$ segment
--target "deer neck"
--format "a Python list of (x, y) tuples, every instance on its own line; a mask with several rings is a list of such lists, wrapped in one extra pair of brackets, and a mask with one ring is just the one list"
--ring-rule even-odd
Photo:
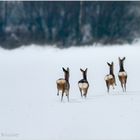
[(86, 80), (87, 80), (87, 77), (85, 73), (83, 73), (83, 79)]
[(67, 74), (65, 74), (65, 80), (68, 81), (69, 81), (69, 75)]
[(120, 64), (120, 72), (123, 71), (125, 71), (123, 65), (124, 64)]
[(114, 75), (113, 70), (114, 69), (110, 69), (110, 74), (113, 75)]

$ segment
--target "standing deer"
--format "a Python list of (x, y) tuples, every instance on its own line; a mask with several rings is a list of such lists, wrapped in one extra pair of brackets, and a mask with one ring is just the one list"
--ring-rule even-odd
[(126, 90), (127, 74), (126, 71), (124, 69), (124, 64), (125, 56), (122, 60), (119, 56), (118, 60), (119, 58), (119, 63), (120, 69), (118, 75), (119, 81), (120, 81), (123, 92), (127, 91)]
[(107, 88), (107, 92), (109, 92), (110, 86), (112, 86), (114, 90), (114, 85), (116, 85), (116, 82), (114, 72), (114, 63), (112, 62), (111, 64), (107, 62), (107, 63), (109, 67), (109, 74), (105, 76), (105, 80)]
[(87, 80), (87, 69), (86, 67), (85, 71), (81, 69), (79, 70), (81, 71), (83, 75), (83, 79), (81, 79), (78, 83), (79, 88), (81, 95), (82, 98), (84, 95), (86, 99), (88, 88), (89, 88), (89, 84)]
[(62, 91), (61, 99), (61, 103), (62, 102), (64, 94), (64, 92), (67, 97), (67, 98), (69, 102), (69, 91), (70, 87), (69, 80), (69, 68), (67, 68), (67, 70), (63, 68), (62, 67), (64, 74), (64, 78), (61, 78), (56, 81), (57, 87), (57, 91), (58, 89), (57, 95), (59, 95), (59, 91)]

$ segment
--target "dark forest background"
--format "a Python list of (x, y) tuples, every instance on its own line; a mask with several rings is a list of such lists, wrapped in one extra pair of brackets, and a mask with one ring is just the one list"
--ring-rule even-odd
[(110, 44), (117, 44), (132, 43), (135, 38), (140, 38), (140, 2), (136, 1), (74, 1), (27, 1), (0, 1), (0, 45), (4, 48), (10, 49), (18, 47), (22, 45), (37, 44), (42, 45), (46, 44), (51, 45), (56, 45), (61, 48), (68, 47), (73, 45), (77, 46), (93, 44), (93, 43)]

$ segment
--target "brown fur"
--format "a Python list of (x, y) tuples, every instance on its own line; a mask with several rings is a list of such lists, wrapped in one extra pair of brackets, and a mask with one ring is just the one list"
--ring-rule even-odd
[(125, 56), (122, 60), (119, 56), (119, 64), (120, 68), (118, 76), (119, 80), (121, 84), (122, 89), (125, 93), (126, 89), (127, 77), (127, 74), (125, 70), (124, 71), (123, 61), (125, 60)]
[(81, 97), (85, 96), (86, 98), (89, 86), (89, 84), (87, 80), (87, 67), (85, 71), (81, 69), (80, 69), (83, 75), (83, 79), (81, 79), (78, 83), (79, 88), (81, 95)]
[(68, 67), (66, 71), (64, 68), (62, 68), (64, 72), (65, 78), (64, 79), (62, 78), (57, 80), (56, 82), (57, 86), (57, 91), (58, 89), (57, 95), (59, 95), (60, 90), (62, 94), (61, 97), (61, 102), (63, 99), (64, 93), (67, 97), (67, 98), (69, 102), (69, 91), (70, 87), (69, 80), (69, 69)]
[(114, 67), (113, 61), (112, 64), (107, 63), (109, 67), (110, 72), (111, 73), (105, 76), (105, 80), (107, 88), (107, 92), (109, 92), (110, 86), (112, 86), (114, 90), (114, 85), (116, 85), (116, 82), (114, 73), (113, 69), (114, 70), (113, 66)]

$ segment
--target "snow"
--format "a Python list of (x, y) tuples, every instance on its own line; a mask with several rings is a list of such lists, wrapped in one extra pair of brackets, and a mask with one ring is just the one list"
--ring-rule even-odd
[[(113, 46), (103, 47), (99, 46), (95, 47), (85, 47), (77, 48), (73, 47), (68, 49), (58, 49), (54, 47), (47, 47), (45, 48), (32, 45), (29, 47), (23, 47), (19, 49), (11, 50), (11, 51), (0, 49), (0, 140), (26, 140), (24, 139), (37, 140), (41, 139), (48, 140), (112, 140), (140, 139), (140, 95), (139, 76), (140, 68), (138, 60), (140, 59), (139, 53), (140, 51), (139, 42), (132, 45)], [(56, 80), (63, 77), (62, 67), (70, 67), (70, 102), (67, 102), (67, 98), (65, 96), (63, 102), (59, 101), (61, 97), (57, 96)], [(127, 92), (123, 93), (117, 76), (119, 70), (118, 57), (122, 57), (125, 56), (124, 67), (126, 70), (128, 75)], [(111, 63), (113, 60), (117, 84), (115, 90), (111, 89), (108, 95), (104, 79), (105, 75), (110, 71), (106, 62)], [(88, 68), (87, 75), (90, 87), (88, 92), (87, 99), (81, 98), (78, 86), (78, 81), (83, 78), (80, 69)]]

